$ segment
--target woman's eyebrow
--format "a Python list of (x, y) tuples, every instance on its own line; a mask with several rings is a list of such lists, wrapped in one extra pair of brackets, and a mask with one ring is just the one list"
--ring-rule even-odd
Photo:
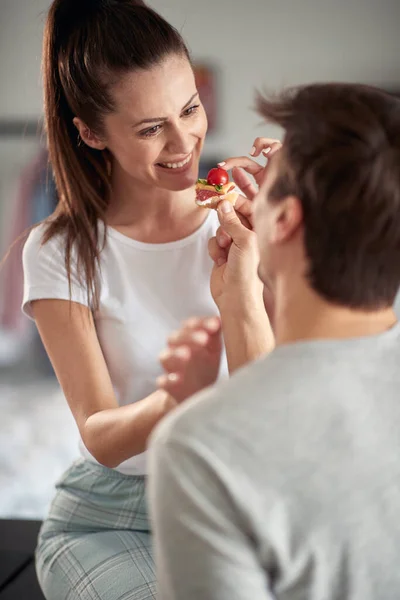
[[(144, 119), (134, 125), (133, 126), (133, 127), (137, 127), (143, 124), (153, 123), (155, 122), (166, 121), (168, 117), (152, 117), (154, 118), (150, 118)], [(183, 110), (189, 106), (198, 95), (197, 91), (189, 100), (184, 106), (182, 109)]]

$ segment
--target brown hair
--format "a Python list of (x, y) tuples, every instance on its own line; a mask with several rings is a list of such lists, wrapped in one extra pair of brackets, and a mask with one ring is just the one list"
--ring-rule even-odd
[(77, 272), (87, 286), (88, 299), (94, 306), (97, 302), (96, 267), (99, 261), (99, 246), (98, 219), (103, 220), (109, 201), (110, 184), (108, 151), (97, 151), (80, 142), (72, 119), (79, 116), (94, 133), (102, 134), (103, 116), (114, 109), (109, 87), (116, 78), (134, 70), (152, 67), (171, 54), (185, 55), (189, 60), (189, 53), (180, 34), (159, 15), (140, 0), (55, 0), (50, 9), (45, 28), (42, 61), (44, 89), (45, 122), (50, 160), (56, 183), (59, 201), (56, 211), (48, 221), (43, 240), (43, 244), (59, 233), (65, 234), (65, 260), (69, 283), (71, 288), (71, 261), (72, 251), (76, 252)]
[(400, 100), (381, 90), (362, 85), (333, 84), (317, 84), (291, 89), (274, 98), (258, 96), (258, 111), (268, 121), (283, 127), (285, 134), (278, 176), (270, 192), (270, 199), (277, 202), (285, 196), (294, 195), (301, 201), (304, 217), (304, 242), (308, 265), (307, 277), (313, 289), (328, 301), (356, 309), (373, 310), (392, 305), (400, 285)]

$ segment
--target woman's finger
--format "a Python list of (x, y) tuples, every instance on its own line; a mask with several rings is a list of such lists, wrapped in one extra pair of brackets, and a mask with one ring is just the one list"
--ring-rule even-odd
[(221, 249), (225, 249), (226, 250), (230, 245), (232, 241), (231, 237), (220, 227), (217, 230), (216, 234), (216, 238), (217, 242)]
[(215, 236), (209, 240), (208, 245), (208, 251), (210, 257), (217, 266), (219, 266), (227, 261), (227, 250), (220, 247)]
[(176, 348), (179, 346), (188, 346), (192, 349), (201, 348), (205, 347), (209, 341), (209, 333), (203, 329), (190, 330), (190, 329), (185, 328), (170, 335), (168, 339), (168, 346), (171, 348)]
[(171, 392), (180, 384), (182, 380), (182, 376), (178, 373), (171, 373), (162, 375), (157, 378), (156, 383), (157, 387), (166, 391), (173, 396), (175, 395)]
[(205, 351), (212, 354), (219, 351), (221, 343), (221, 321), (219, 317), (206, 317), (199, 319), (190, 319), (184, 322), (183, 328), (178, 331), (176, 335), (169, 339), (169, 346), (160, 357), (162, 364), (167, 366), (170, 371), (182, 372), (192, 360)]
[(188, 319), (187, 319), (182, 322), (182, 326), (181, 329), (187, 328), (191, 329), (195, 329), (201, 327), (202, 322), (202, 318), (200, 317), (192, 317)]
[(275, 303), (274, 296), (271, 290), (268, 286), (264, 284), (263, 291), (263, 298), (264, 306), (270, 321), (272, 328), (274, 328), (273, 322), (274, 316)]
[[(248, 229), (252, 231), (253, 230), (252, 225), (249, 219), (252, 216), (247, 217), (243, 214), (241, 209), (236, 210), (236, 204), (235, 207), (235, 213), (241, 224), (245, 226)], [(226, 255), (228, 254), (230, 246), (232, 242), (232, 238), (225, 229), (221, 226), (220, 228), (224, 235), (225, 236), (229, 236), (230, 241), (228, 245), (222, 249), (224, 250)], [(217, 238), (217, 243), (219, 243), (218, 236)]]
[(258, 156), (262, 153), (267, 156), (272, 150), (272, 149), (282, 145), (280, 141), (276, 139), (272, 138), (262, 137), (258, 137), (254, 142), (253, 146), (249, 154), (254, 157)]
[(228, 171), (236, 167), (242, 168), (248, 173), (255, 177), (263, 171), (264, 167), (265, 166), (261, 165), (247, 156), (243, 156), (237, 157), (230, 158), (225, 161), (218, 163), (218, 165)]
[(269, 159), (277, 152), (282, 148), (282, 144), (279, 142), (275, 142), (277, 143), (272, 144), (269, 149), (265, 150), (262, 151), (263, 155), (268, 159)]
[(208, 317), (190, 318), (184, 321), (182, 325), (184, 329), (194, 330), (203, 329), (211, 334), (215, 333), (219, 331), (221, 327), (221, 321), (220, 317), (216, 316)]
[(257, 193), (257, 188), (247, 174), (241, 169), (235, 166), (232, 170), (232, 178), (236, 185), (243, 193), (246, 198), (250, 200), (254, 200), (253, 199)]
[(253, 223), (252, 218), (253, 220), (253, 215), (254, 207), (253, 202), (247, 198), (243, 196), (239, 195), (236, 201), (235, 205), (235, 209), (238, 214), (239, 218), (241, 218), (242, 223), (248, 227), (248, 228), (252, 229)]
[(184, 385), (184, 381), (182, 377), (179, 373), (169, 373), (171, 374), (161, 376), (157, 379), (156, 384), (158, 388), (166, 392), (178, 403), (182, 402), (187, 396), (187, 394), (182, 387)]
[(165, 350), (160, 354), (159, 359), (162, 366), (167, 373), (179, 373), (183, 371), (188, 363), (192, 355), (192, 352), (189, 346), (182, 345), (175, 348), (169, 348)]

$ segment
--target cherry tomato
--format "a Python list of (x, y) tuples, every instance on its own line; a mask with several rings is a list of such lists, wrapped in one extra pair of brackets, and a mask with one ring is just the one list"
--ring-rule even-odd
[(225, 170), (221, 168), (214, 168), (209, 171), (207, 178), (207, 183), (210, 185), (224, 185), (228, 183), (229, 181), (229, 176), (226, 170)]

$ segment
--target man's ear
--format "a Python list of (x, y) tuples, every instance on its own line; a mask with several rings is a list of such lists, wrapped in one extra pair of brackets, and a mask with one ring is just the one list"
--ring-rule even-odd
[(289, 196), (278, 202), (276, 208), (276, 212), (274, 220), (274, 229), (272, 238), (272, 241), (279, 244), (288, 240), (296, 234), (303, 223), (303, 209), (300, 200), (295, 196)]
[(93, 132), (90, 129), (81, 119), (76, 117), (72, 120), (79, 133), (79, 135), (83, 142), (88, 145), (88, 146), (97, 150), (104, 150), (106, 147), (106, 143), (101, 139)]

